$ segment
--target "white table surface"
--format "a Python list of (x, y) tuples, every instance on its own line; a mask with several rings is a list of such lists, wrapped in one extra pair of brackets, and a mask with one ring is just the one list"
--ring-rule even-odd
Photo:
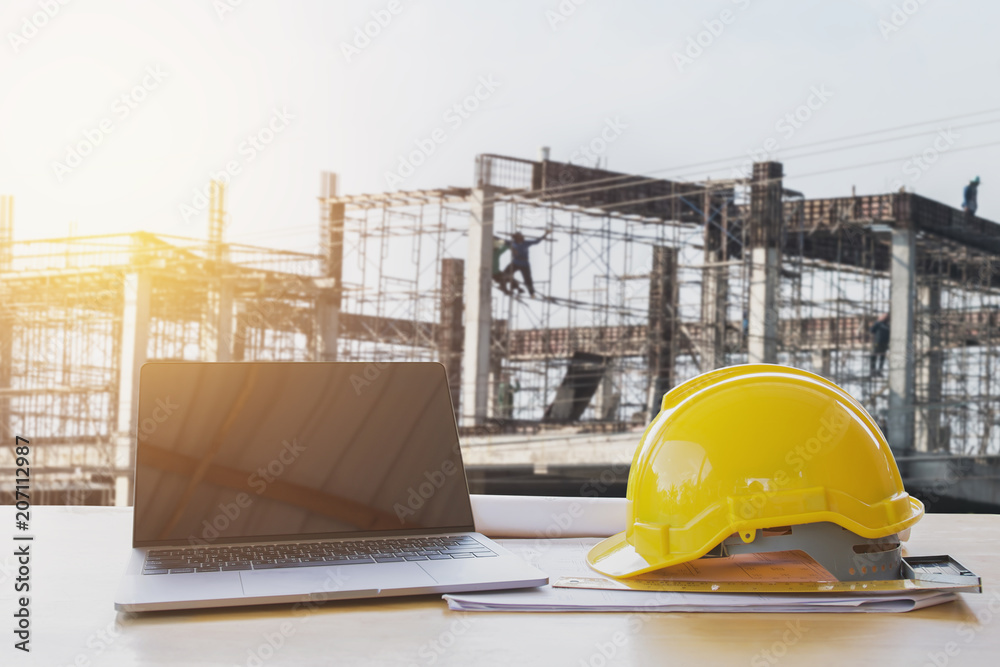
[(6, 619), (0, 665), (231, 665), (563, 665), (601, 667), (614, 664), (781, 665), (1000, 665), (1000, 515), (928, 515), (914, 528), (907, 552), (922, 555), (950, 554), (984, 577), (984, 595), (963, 594), (957, 602), (906, 614), (604, 614), (451, 613), (439, 596), (328, 603), (309, 611), (285, 605), (210, 611), (127, 614), (114, 611), (113, 596), (130, 551), (131, 509), (99, 507), (37, 507), (32, 509), (33, 556), (31, 574), (32, 651), (29, 655), (13, 648), (14, 508), (5, 513), (9, 530), (0, 532), (5, 557), (0, 558), (0, 615)]

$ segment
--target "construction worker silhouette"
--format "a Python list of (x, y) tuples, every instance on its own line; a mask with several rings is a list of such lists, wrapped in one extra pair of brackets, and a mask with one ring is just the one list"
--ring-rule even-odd
[(529, 257), (529, 248), (545, 239), (550, 232), (546, 230), (542, 236), (528, 241), (521, 233), (514, 233), (509, 244), (511, 255), (511, 262), (504, 271), (513, 280), (515, 272), (520, 272), (524, 284), (527, 288), (530, 296), (535, 297)]
[(968, 216), (974, 216), (978, 208), (978, 187), (980, 183), (980, 177), (977, 175), (964, 189), (963, 193), (964, 199), (962, 207)]
[(872, 351), (870, 357), (870, 375), (874, 376), (876, 375), (881, 376), (884, 367), (890, 340), (890, 334), (889, 313), (882, 313), (869, 329), (872, 336)]

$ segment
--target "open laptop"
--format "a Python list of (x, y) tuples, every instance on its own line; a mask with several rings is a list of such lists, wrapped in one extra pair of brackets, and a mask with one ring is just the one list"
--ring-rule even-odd
[(152, 363), (142, 366), (139, 395), (132, 557), (115, 599), (118, 611), (148, 611), (531, 587), (547, 584), (547, 576), (476, 532), (445, 368), (437, 363)]

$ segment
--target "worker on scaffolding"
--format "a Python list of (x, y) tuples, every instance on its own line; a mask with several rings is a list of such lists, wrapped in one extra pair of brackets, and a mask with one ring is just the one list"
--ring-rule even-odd
[(882, 313), (869, 329), (872, 336), (872, 352), (870, 358), (870, 376), (881, 376), (884, 367), (890, 338), (889, 313)]
[(963, 195), (964, 199), (962, 207), (967, 216), (971, 217), (975, 215), (978, 208), (978, 187), (980, 183), (980, 178), (978, 175), (964, 188)]
[(498, 385), (497, 392), (498, 415), (501, 420), (509, 420), (513, 418), (514, 396), (521, 388), (518, 379), (511, 380), (510, 373), (504, 372)]
[(503, 272), (509, 275), (510, 280), (514, 282), (514, 274), (520, 271), (523, 282), (531, 297), (535, 296), (529, 257), (529, 248), (545, 239), (549, 233), (547, 229), (540, 238), (528, 240), (520, 233), (515, 231), (509, 243), (511, 254), (511, 262)]
[(508, 242), (499, 238), (494, 238), (493, 242), (492, 261), (492, 278), (504, 293), (510, 295), (515, 288), (518, 293), (522, 291), (519, 283), (514, 279), (512, 270), (506, 269), (501, 272), (500, 263), (502, 255), (507, 252), (510, 247)]

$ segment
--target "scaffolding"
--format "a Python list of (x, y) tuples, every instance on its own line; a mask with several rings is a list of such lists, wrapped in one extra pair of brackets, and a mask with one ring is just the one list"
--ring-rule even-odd
[[(127, 502), (134, 453), (138, 367), (147, 360), (437, 360), (446, 365), (462, 433), (530, 433), (545, 429), (626, 430), (648, 424), (666, 390), (701, 372), (738, 363), (773, 361), (815, 371), (843, 386), (875, 416), (896, 450), (981, 455), (1000, 453), (1000, 375), (1000, 231), (997, 225), (907, 192), (816, 200), (784, 188), (781, 164), (760, 162), (749, 179), (684, 183), (556, 163), (482, 154), (476, 160), (473, 187), (340, 196), (332, 173), (322, 175), (318, 253), (299, 253), (225, 242), (225, 190), (213, 185), (208, 241), (144, 233), (13, 242), (13, 198), (0, 198), (0, 419), (6, 440), (22, 434), (35, 443), (34, 480), (56, 502)], [(505, 274), (511, 251), (493, 256), (517, 234), (541, 241), (529, 251), (535, 296), (528, 294), (523, 272)], [(872, 346), (871, 325), (888, 312), (891, 334), (884, 371)], [(0, 461), (0, 477), (13, 476), (13, 460), (7, 447)]]

